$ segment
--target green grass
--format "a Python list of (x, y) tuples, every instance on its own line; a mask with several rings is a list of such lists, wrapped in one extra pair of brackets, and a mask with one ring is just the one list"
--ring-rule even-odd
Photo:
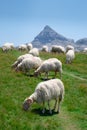
[[(41, 113), (42, 105), (41, 105), (34, 103), (31, 108), (31, 110), (26, 112), (22, 110), (22, 104), (25, 98), (31, 94), (34, 90), (37, 84), (42, 81), (41, 78), (30, 77), (23, 74), (21, 72), (17, 73), (12, 69), (11, 70), (11, 66), (20, 54), (21, 55), (25, 53), (26, 52), (20, 52), (15, 50), (7, 53), (3, 53), (0, 49), (0, 130), (71, 130), (86, 130), (87, 128), (87, 80), (81, 80), (63, 73), (62, 78), (65, 88), (65, 94), (64, 99), (61, 105), (61, 109), (60, 114), (46, 115), (42, 115)], [(65, 64), (65, 55), (61, 54), (57, 55), (59, 54), (43, 53), (41, 51), (40, 56), (42, 59), (46, 59), (51, 57), (55, 57), (61, 60), (63, 64), (63, 71), (69, 73), (71, 73), (82, 78), (83, 78), (87, 79), (87, 55), (81, 53), (77, 53), (75, 59), (72, 64), (68, 65)], [(50, 76), (54, 76), (52, 72)], [(59, 74), (56, 76), (59, 77)]]

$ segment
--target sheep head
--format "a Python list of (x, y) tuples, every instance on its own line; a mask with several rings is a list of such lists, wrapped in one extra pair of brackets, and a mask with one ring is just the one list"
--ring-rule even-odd
[(36, 76), (37, 78), (39, 74), (36, 70), (34, 73), (35, 78)]
[(26, 99), (23, 104), (23, 110), (27, 111), (30, 107), (33, 102), (31, 99)]

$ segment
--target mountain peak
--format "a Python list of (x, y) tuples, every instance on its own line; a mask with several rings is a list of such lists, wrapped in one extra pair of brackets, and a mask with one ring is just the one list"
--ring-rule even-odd
[(62, 44), (60, 43), (66, 44), (68, 42), (69, 43), (73, 40), (68, 39), (65, 37), (59, 34), (50, 27), (51, 26), (46, 25), (42, 31), (35, 37), (33, 41), (32, 40), (33, 45), (38, 46), (38, 44), (40, 48), (42, 45), (51, 44)]
[(44, 28), (44, 30), (50, 29), (52, 28), (48, 25), (47, 24)]
[(47, 24), (41, 32), (46, 32), (55, 34), (60, 35), (48, 25)]

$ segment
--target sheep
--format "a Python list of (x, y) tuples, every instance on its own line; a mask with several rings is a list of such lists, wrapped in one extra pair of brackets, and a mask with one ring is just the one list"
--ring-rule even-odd
[(75, 58), (75, 54), (73, 50), (69, 50), (66, 54), (66, 62), (67, 64), (73, 62), (71, 61)]
[(48, 52), (48, 46), (44, 45), (42, 48), (43, 53), (44, 52)]
[(32, 69), (36, 69), (41, 65), (42, 61), (40, 57), (33, 57), (31, 58), (27, 57), (29, 58), (24, 58), (20, 64), (18, 64), (15, 70), (17, 71), (21, 71), (26, 74), (28, 72), (29, 75), (30, 73), (31, 68)]
[(23, 44), (22, 44), (17, 48), (21, 51), (27, 51), (27, 45)]
[(30, 54), (25, 54), (20, 56), (19, 56), (16, 61), (12, 64), (12, 68), (16, 68), (19, 63), (22, 62), (23, 59), (28, 58), (32, 58), (34, 56)]
[(36, 48), (34, 48), (30, 50), (29, 53), (30, 54), (32, 54), (34, 56), (39, 56), (39, 50)]
[(2, 47), (2, 51), (5, 52), (6, 52), (13, 49), (14, 48), (14, 44), (12, 43), (7, 43), (9, 42), (5, 43)]
[(65, 53), (65, 48), (61, 46), (55, 45), (53, 45), (51, 51), (52, 52), (54, 52), (57, 53), (55, 52), (60, 53)]
[(62, 65), (61, 61), (56, 58), (50, 58), (44, 61), (43, 62), (40, 66), (40, 67), (37, 68), (37, 70), (35, 70), (34, 75), (38, 76), (39, 74), (44, 73), (45, 73), (45, 78), (46, 76), (48, 80), (48, 72), (50, 71), (54, 71), (55, 73), (55, 77), (56, 77), (58, 70), (60, 74), (60, 78), (61, 78), (62, 70)]
[(29, 107), (35, 102), (39, 103), (43, 103), (43, 108), (42, 112), (44, 115), (45, 111), (45, 102), (49, 103), (48, 104), (48, 106), (50, 114), (52, 114), (52, 110), (50, 108), (50, 102), (53, 98), (55, 101), (55, 105), (54, 103), (53, 111), (55, 111), (57, 103), (58, 101), (58, 107), (57, 111), (59, 114), (60, 110), (60, 104), (64, 97), (64, 86), (63, 82), (59, 79), (53, 79), (49, 80), (41, 82), (37, 85), (35, 90), (33, 94), (32, 94), (24, 100), (23, 105), (23, 109), (26, 111), (31, 108)]
[(10, 46), (5, 46), (5, 44), (2, 48), (3, 53), (4, 52), (6, 52), (12, 49), (11, 48)]
[(25, 44), (27, 45), (27, 48), (29, 52), (33, 47), (34, 46), (30, 43)]
[(74, 52), (74, 47), (71, 45), (67, 45), (66, 48), (66, 52), (68, 52), (68, 50), (73, 50)]
[(84, 48), (83, 51), (85, 53), (87, 53), (87, 48)]

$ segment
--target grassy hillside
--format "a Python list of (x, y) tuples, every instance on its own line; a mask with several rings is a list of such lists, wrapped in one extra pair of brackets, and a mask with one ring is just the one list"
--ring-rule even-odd
[[(62, 79), (64, 83), (65, 89), (65, 95), (64, 100), (61, 105), (61, 109), (60, 114), (58, 114), (54, 113), (53, 115), (46, 114), (48, 115), (42, 115), (41, 112), (42, 106), (38, 104), (34, 103), (31, 108), (31, 111), (26, 112), (22, 110), (22, 104), (25, 98), (31, 94), (34, 90), (37, 84), (42, 81), (40, 77), (39, 78), (31, 77), (25, 75), (21, 73), (16, 73), (12, 68), (11, 70), (11, 65), (12, 65), (19, 55), (26, 53), (24, 52), (19, 52), (15, 50), (7, 53), (3, 53), (0, 49), (0, 130), (87, 130), (87, 55), (79, 53), (76, 54), (76, 57), (72, 64), (68, 65), (65, 64), (65, 55), (61, 54), (60, 55), (56, 54), (46, 53), (40, 53), (40, 57), (43, 59), (46, 59), (51, 57), (55, 57), (61, 60), (63, 64), (63, 72)], [(54, 73), (50, 73), (50, 77), (52, 77)], [(59, 79), (59, 74), (57, 76)]]

